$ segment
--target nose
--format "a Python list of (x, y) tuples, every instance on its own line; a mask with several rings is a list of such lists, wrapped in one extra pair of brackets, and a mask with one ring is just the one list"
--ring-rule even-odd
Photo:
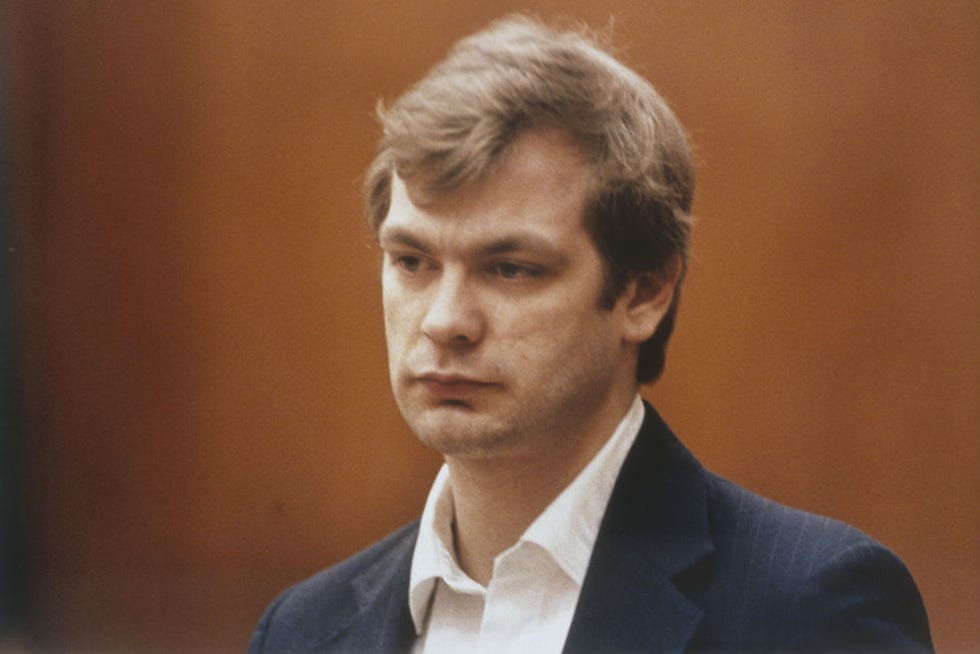
[(482, 337), (484, 328), (484, 319), (472, 294), (468, 293), (464, 273), (445, 269), (435, 287), (421, 325), (422, 331), (429, 339), (438, 344), (453, 347), (465, 347), (478, 343)]

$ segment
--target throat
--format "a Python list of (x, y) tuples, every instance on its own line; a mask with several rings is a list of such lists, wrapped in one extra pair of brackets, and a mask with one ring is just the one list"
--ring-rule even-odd
[(556, 476), (555, 466), (522, 466), (513, 462), (448, 460), (454, 503), (454, 516), (452, 527), (455, 554), (460, 568), (471, 578), (485, 587), (492, 577), (494, 562), (498, 556), (516, 543), (535, 520), (576, 476), (585, 463)]

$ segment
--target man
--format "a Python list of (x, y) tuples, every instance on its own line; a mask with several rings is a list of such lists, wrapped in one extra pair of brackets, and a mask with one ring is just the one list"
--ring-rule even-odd
[(705, 471), (637, 392), (661, 374), (685, 268), (694, 177), (684, 130), (651, 86), (578, 33), (555, 31), (526, 19), (511, 17), (462, 42), (426, 77), (383, 113), (384, 137), (366, 184), (369, 219), (384, 253), (382, 287), (391, 381), (398, 407), (420, 440), (446, 457), (420, 520), (365, 551), (287, 591), (267, 610), (252, 640), (251, 651), (576, 652), (716, 650), (931, 650), (928, 623), (916, 586), (901, 562), (891, 552), (846, 525), (775, 504)]

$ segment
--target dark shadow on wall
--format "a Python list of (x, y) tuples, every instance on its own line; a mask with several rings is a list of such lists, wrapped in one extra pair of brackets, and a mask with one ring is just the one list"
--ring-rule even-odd
[[(8, 126), (8, 98), (6, 80), (0, 74), (0, 651), (13, 646), (25, 632), (26, 612), (26, 582), (24, 569), (23, 512), (22, 504), (18, 499), (21, 495), (21, 452), (16, 413), (16, 397), (14, 364), (12, 287), (13, 253), (11, 228), (12, 224), (11, 179), (11, 163)], [(4, 53), (6, 43), (0, 40), (0, 53)]]

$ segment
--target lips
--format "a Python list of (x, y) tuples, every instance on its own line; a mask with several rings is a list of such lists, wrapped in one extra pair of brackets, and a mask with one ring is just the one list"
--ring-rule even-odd
[(439, 399), (449, 400), (454, 399), (465, 399), (497, 385), (496, 384), (463, 375), (436, 373), (426, 373), (417, 376), (416, 381), (427, 393)]

